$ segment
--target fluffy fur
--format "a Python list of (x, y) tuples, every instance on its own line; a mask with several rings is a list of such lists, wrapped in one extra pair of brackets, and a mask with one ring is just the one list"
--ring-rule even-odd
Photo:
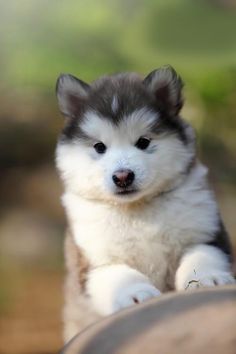
[[(183, 104), (182, 93), (182, 81), (172, 68), (166, 67), (154, 71), (143, 80), (136, 74), (120, 74), (101, 78), (90, 85), (70, 75), (61, 75), (57, 83), (57, 93), (60, 109), (66, 117), (65, 127), (59, 139), (56, 154), (56, 163), (64, 184), (65, 190), (62, 200), (67, 216), (71, 236), (66, 248), (67, 269), (66, 302), (64, 313), (65, 327), (65, 342), (80, 330), (100, 316), (109, 314), (131, 305), (142, 302), (163, 292), (175, 289), (179, 290), (205, 286), (233, 283), (234, 279), (231, 273), (231, 252), (229, 242), (219, 215), (219, 211), (213, 194), (207, 183), (207, 170), (196, 158), (194, 133), (191, 127), (179, 117), (179, 112)], [(120, 187), (115, 184), (113, 177), (117, 171), (132, 171), (135, 177), (131, 185)], [(148, 139), (148, 145), (144, 148), (139, 143), (140, 138)], [(99, 142), (105, 150), (99, 153), (95, 147)]]

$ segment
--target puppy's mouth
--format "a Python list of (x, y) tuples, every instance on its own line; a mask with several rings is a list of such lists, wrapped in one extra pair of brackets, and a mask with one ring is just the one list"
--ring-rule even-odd
[(138, 191), (137, 189), (127, 190), (129, 189), (125, 189), (117, 191), (116, 190), (115, 194), (121, 196), (129, 195), (137, 193)]

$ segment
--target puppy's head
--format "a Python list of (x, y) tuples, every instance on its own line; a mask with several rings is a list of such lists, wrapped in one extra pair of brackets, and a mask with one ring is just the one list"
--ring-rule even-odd
[(59, 139), (56, 154), (57, 166), (67, 189), (86, 198), (120, 202), (130, 202), (154, 195), (173, 188), (188, 170), (194, 156), (194, 138), (192, 130), (178, 115), (183, 103), (181, 91), (183, 85), (181, 79), (171, 67), (164, 67), (151, 72), (144, 80), (136, 74), (130, 73), (113, 75), (101, 78), (89, 85), (70, 75), (61, 75), (57, 82), (56, 90), (60, 109), (65, 117), (65, 126)]

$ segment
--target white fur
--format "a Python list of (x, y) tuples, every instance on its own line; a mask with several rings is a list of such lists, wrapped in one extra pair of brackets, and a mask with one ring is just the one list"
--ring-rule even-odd
[(114, 129), (114, 125), (109, 120), (104, 118), (99, 115), (94, 111), (90, 110), (86, 112), (83, 121), (80, 125), (81, 128), (84, 132), (86, 134), (96, 141), (102, 141), (108, 146), (114, 145), (120, 147), (132, 143), (132, 146), (140, 136), (144, 135), (151, 130), (152, 125), (157, 119), (157, 113), (151, 112), (147, 109), (143, 108), (135, 111), (127, 117), (122, 120), (119, 126)]
[(230, 273), (230, 269), (228, 261), (226, 256), (218, 249), (214, 247), (206, 245), (200, 245), (194, 247), (187, 252), (184, 256), (177, 271), (176, 276), (176, 287), (178, 290), (189, 289), (206, 286), (223, 285), (233, 283), (234, 279)]
[[(93, 112), (88, 112), (82, 128), (91, 138), (92, 142), (87, 144), (77, 141), (59, 144), (57, 150), (57, 164), (65, 184), (65, 192), (63, 202), (75, 242), (85, 253), (93, 270), (89, 275), (88, 288), (94, 306), (99, 313), (109, 314), (134, 302), (134, 297), (139, 301), (157, 295), (159, 290), (164, 291), (174, 287), (177, 267), (176, 285), (177, 289), (184, 289), (196, 272), (202, 284), (207, 284), (216, 278), (219, 283), (232, 282), (227, 259), (221, 251), (208, 246), (196, 246), (202, 243), (210, 242), (218, 228), (218, 209), (212, 192), (208, 189), (206, 181), (207, 170), (198, 162), (188, 175), (183, 174), (187, 162), (194, 156), (194, 149), (192, 145), (185, 146), (176, 135), (169, 134), (156, 137), (151, 132), (150, 127), (154, 118), (151, 112), (143, 110), (135, 112), (118, 127), (114, 127), (105, 119), (101, 119)], [(116, 196), (116, 187), (112, 180), (113, 172), (121, 168), (134, 170), (135, 176), (134, 183), (138, 190), (135, 195)], [(141, 151), (134, 146), (140, 136), (149, 136), (153, 139), (147, 150)], [(93, 142), (102, 141), (107, 147), (106, 154), (98, 155), (93, 147)], [(186, 257), (179, 261), (186, 252)]]
[(122, 265), (117, 265), (103, 266), (90, 272), (87, 287), (87, 292), (90, 296), (95, 309), (100, 315), (108, 315), (128, 306), (145, 301), (146, 299), (160, 295), (160, 293), (150, 282), (146, 276), (124, 264)]
[(92, 265), (96, 267), (106, 264), (121, 263), (129, 264), (147, 276), (160, 291), (167, 290), (166, 277), (168, 273), (172, 273), (170, 281), (174, 282), (174, 274), (180, 257), (189, 246), (203, 242), (210, 241), (212, 236), (217, 229), (217, 221), (216, 217), (217, 207), (211, 193), (203, 188), (206, 170), (199, 165), (186, 179), (185, 183), (173, 192), (171, 196), (168, 194), (154, 198), (150, 201), (131, 206), (124, 204), (109, 204), (105, 202), (84, 199), (69, 192), (64, 195), (63, 200), (76, 242), (86, 253)]
[[(78, 141), (72, 144), (59, 144), (57, 150), (57, 164), (67, 188), (67, 190), (87, 198), (107, 200), (116, 200), (120, 197), (114, 195), (117, 189), (111, 177), (117, 169), (131, 169), (135, 174), (134, 188), (138, 189), (139, 193), (133, 194), (129, 199), (135, 200), (147, 195), (149, 196), (165, 190), (174, 184), (178, 184), (182, 178), (186, 163), (194, 154), (194, 148), (190, 146), (186, 149), (182, 142), (175, 135), (159, 136), (158, 139), (151, 133), (151, 125), (156, 118), (155, 114), (144, 109), (134, 112), (121, 123), (119, 127), (115, 128), (109, 121), (98, 116), (92, 111), (87, 112), (84, 121), (81, 125), (81, 129), (90, 136), (92, 141), (96, 142), (101, 141), (107, 146), (107, 152), (103, 155), (97, 154), (93, 147), (93, 142), (88, 146)], [(143, 151), (136, 148), (135, 144), (141, 135), (153, 138), (147, 150)], [(122, 201), (127, 200), (122, 195)], [(157, 169), (152, 167), (157, 165)]]

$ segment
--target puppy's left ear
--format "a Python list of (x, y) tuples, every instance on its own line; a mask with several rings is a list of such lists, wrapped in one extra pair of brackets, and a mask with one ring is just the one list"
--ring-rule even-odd
[(79, 115), (82, 107), (87, 98), (90, 88), (88, 84), (81, 80), (69, 74), (61, 74), (57, 80), (56, 87), (56, 93), (60, 110), (65, 117), (73, 118)]
[(158, 104), (161, 110), (165, 113), (172, 116), (176, 116), (179, 112), (183, 105), (182, 91), (183, 85), (182, 79), (178, 75), (174, 69), (170, 66), (165, 66), (151, 72), (143, 81), (144, 85), (153, 93)]

